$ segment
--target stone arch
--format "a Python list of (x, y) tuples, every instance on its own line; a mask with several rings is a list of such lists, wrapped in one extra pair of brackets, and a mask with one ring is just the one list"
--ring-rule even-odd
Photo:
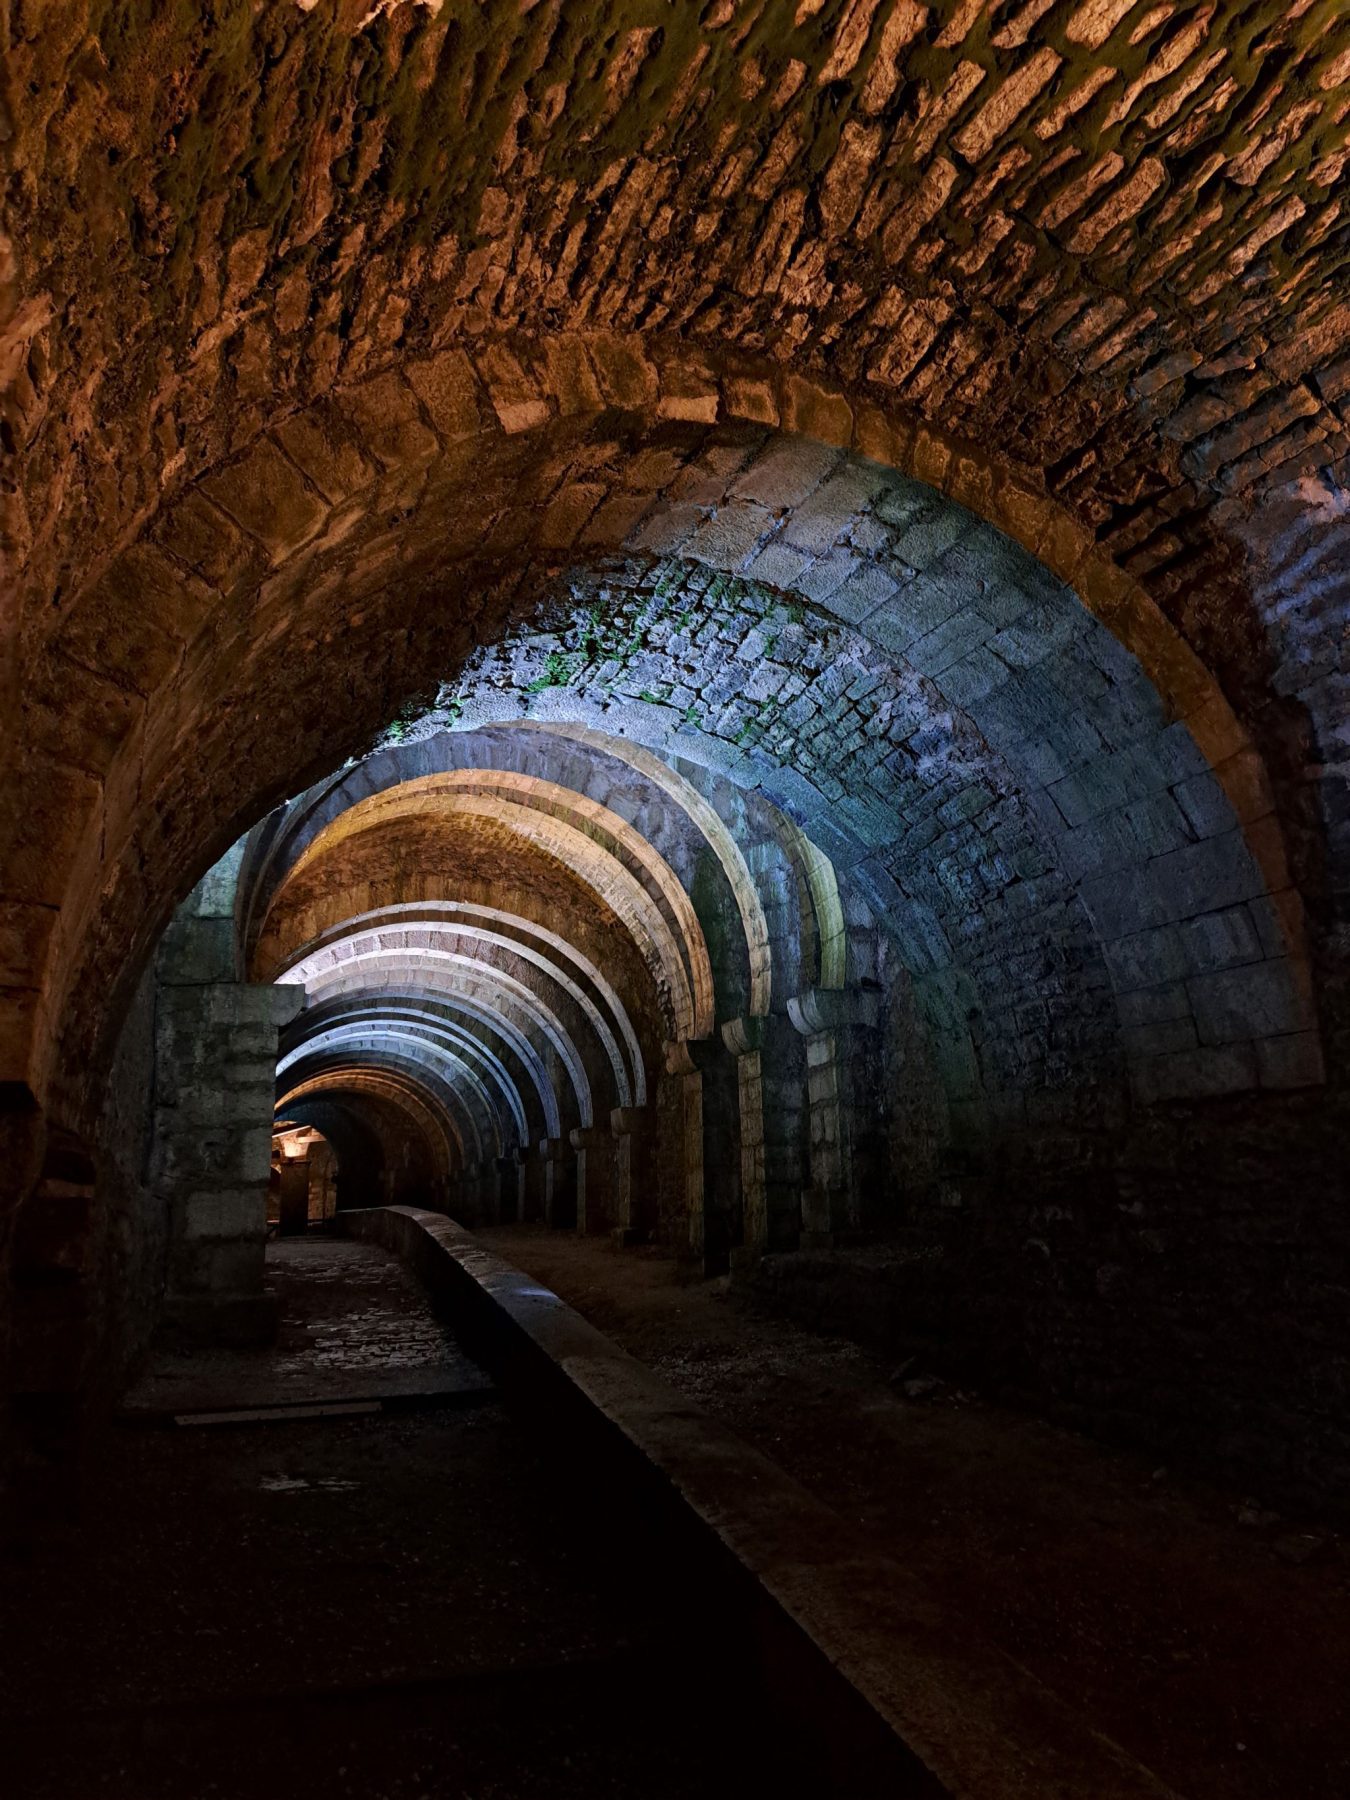
[(452, 1116), (430, 1101), (424, 1079), (393, 1064), (383, 1068), (365, 1063), (350, 1068), (338, 1063), (298, 1079), (277, 1104), (284, 1110), (316, 1096), (369, 1095), (393, 1105), (411, 1119), (417, 1132), (432, 1150), (447, 1180), (464, 1164), (464, 1152)]
[(297, 875), (353, 833), (375, 829), (391, 820), (426, 813), (486, 820), (527, 840), (532, 854), (548, 855), (580, 875), (618, 914), (645, 955), (672, 1010), (675, 1028), (681, 1036), (705, 1036), (712, 1026), (713, 976), (701, 930), (685, 891), (659, 855), (621, 819), (592, 802), (568, 797), (563, 790), (517, 777), (528, 785), (508, 790), (512, 797), (498, 799), (497, 792), (508, 792), (503, 782), (492, 782), (481, 792), (479, 778), (460, 782), (449, 773), (403, 783), (346, 809), (331, 822), (292, 866)]
[[(451, 902), (436, 905), (402, 904), (367, 913), (347, 914), (339, 901), (333, 911), (342, 914), (329, 927), (268, 966), (264, 979), (284, 980), (289, 963), (306, 958), (329, 943), (351, 935), (394, 927), (422, 932), (434, 929), (480, 943), (486, 951), (505, 950), (515, 960), (540, 970), (581, 1009), (609, 1059), (619, 1106), (646, 1104), (646, 1075), (639, 1039), (622, 999), (598, 967), (560, 935), (498, 910)], [(509, 936), (500, 927), (511, 928)]]
[[(461, 425), (492, 418), (507, 449), (522, 422), (528, 434), (613, 418), (603, 407), (641, 402), (648, 417), (699, 425), (753, 418), (761, 435), (769, 424), (810, 433), (822, 444), (854, 444), (858, 450), (933, 479), (956, 501), (968, 499), (1035, 548), (1047, 566), (1074, 582), (1085, 603), (1135, 654), (1156, 688), (1218, 772), (1219, 787), (1238, 795), (1240, 822), (1274, 893), (1291, 894), (1280, 865), (1279, 836), (1260, 764), (1214, 682), (1134, 581), (1113, 568), (1063, 511), (1017, 476), (994, 480), (988, 464), (867, 404), (855, 405), (845, 392), (776, 370), (723, 372), (661, 346), (599, 334), (571, 345), (572, 366), (594, 371), (590, 382), (550, 386), (546, 360), (525, 344), (507, 360), (534, 396), (522, 410), (504, 396), (501, 358), (485, 352), (481, 371), (456, 352), (437, 376), (382, 377), (357, 399), (322, 404), (323, 414), (297, 462), (278, 444), (264, 454), (265, 472), (252, 451), (210, 503), (214, 513), (248, 515), (227, 525), (236, 543), (271, 542), (267, 557), (277, 571), (263, 586), (278, 599), (291, 593), (305, 557), (341, 547), (311, 526), (279, 535), (265, 522), (287, 504), (284, 488), (306, 494), (304, 517), (315, 522), (337, 503), (322, 498), (321, 465), (329, 430), (366, 432), (371, 439), (359, 466), (382, 471), (371, 486), (423, 485), (443, 442), (464, 442)], [(614, 505), (601, 491), (591, 515), (613, 518), (605, 532), (589, 527), (596, 544), (630, 535), (619, 528), (637, 515), (639, 527), (651, 503)], [(144, 564), (136, 587), (144, 598), (158, 591), (167, 599), (184, 578), (171, 556), (161, 573)], [(1283, 905), (1279, 928), (1299, 951), (1297, 905)], [(557, 540), (562, 515), (555, 512), (551, 524), (539, 526), (542, 541)], [(359, 482), (339, 505), (355, 524)], [(35, 922), (47, 949), (58, 948), (47, 917)], [(73, 947), (83, 934), (76, 917), (60, 936)], [(147, 678), (129, 668), (119, 678), (132, 691)], [(618, 380), (623, 369), (638, 372), (637, 385)], [(55, 967), (49, 1002), (63, 987)], [(73, 712), (89, 717), (86, 701), (77, 701)], [(264, 472), (271, 492), (261, 499)], [(24, 1038), (33, 1021), (19, 1021)]]
[[(559, 1058), (582, 1125), (592, 1123), (592, 1087), (585, 1063), (562, 1019), (537, 993), (513, 975), (478, 963), (462, 954), (430, 947), (411, 955), (379, 944), (378, 934), (355, 933), (339, 946), (330, 946), (298, 961), (288, 971), (293, 983), (304, 984), (312, 1000), (322, 1004), (325, 999), (421, 985), (514, 1028), (518, 1038), (524, 1038), (535, 1047), (535, 1066), (544, 1066), (543, 1059), (550, 1050)], [(326, 962), (341, 950), (341, 960)]]
[(422, 1034), (444, 1043), (475, 1071), (480, 1084), (490, 1087), (499, 1096), (495, 1108), (500, 1118), (510, 1117), (518, 1143), (526, 1144), (548, 1126), (541, 1112), (535, 1132), (530, 1128), (528, 1099), (534, 1092), (527, 1074), (519, 1080), (508, 1061), (509, 1049), (496, 1033), (474, 1032), (454, 1017), (447, 1003), (404, 993), (381, 991), (375, 1010), (368, 1007), (360, 998), (336, 1002), (308, 1011), (283, 1044), (281, 1059), (283, 1063), (301, 1041), (346, 1029), (359, 1033), (373, 1024), (411, 1024)]
[(468, 1061), (436, 1029), (377, 1016), (315, 1031), (278, 1059), (278, 1080), (287, 1080), (292, 1069), (310, 1070), (342, 1058), (346, 1067), (359, 1067), (367, 1054), (376, 1068), (387, 1060), (391, 1066), (419, 1068), (441, 1098), (444, 1110), (455, 1122), (457, 1140), (470, 1161), (479, 1162), (487, 1151), (500, 1155), (506, 1135), (501, 1114), (489, 1090)]

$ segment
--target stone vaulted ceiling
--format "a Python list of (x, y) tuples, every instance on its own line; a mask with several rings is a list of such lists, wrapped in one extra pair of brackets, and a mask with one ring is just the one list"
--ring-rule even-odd
[(15, 7), (8, 60), (8, 430), (28, 478), (10, 489), (9, 548), (48, 596), (192, 475), (285, 406), (430, 339), (572, 321), (687, 333), (708, 344), (796, 358), (1000, 444), (1150, 572), (1176, 563), (1196, 509), (1224, 501), (1229, 519), (1270, 487), (1344, 456), (1347, 310), (1342, 178), (1350, 97), (1350, 21), (1335, 0), (1194, 6), (1129, 0), (799, 0), (404, 6), (319, 4)]
[[(582, 406), (540, 398), (595, 379), (553, 349), (569, 331), (645, 347), (664, 373), (642, 396), (654, 419), (691, 428), (734, 415), (841, 441), (873, 454), (884, 433), (958, 448), (912, 471), (936, 482), (953, 453), (1048, 508), (1029, 535), (1042, 553), (1052, 501), (1096, 554), (1138, 582), (1212, 673), (1268, 760), (1306, 892), (1316, 900), (1317, 833), (1341, 831), (1345, 661), (1343, 487), (1350, 377), (1343, 173), (1350, 147), (1350, 17), (1337, 0), (1195, 5), (1139, 0), (843, 0), (392, 5), (356, 0), (144, 7), (88, 3), (11, 9), (4, 72), (6, 182), (0, 323), (7, 670), (36, 672), (26, 739), (8, 747), (66, 771), (26, 790), (55, 796), (93, 780), (79, 823), (120, 847), (139, 806), (186, 875), (185, 798), (168, 801), (116, 754), (143, 706), (161, 722), (168, 759), (238, 701), (194, 675), (239, 644), (323, 657), (323, 630), (250, 611), (297, 528), (270, 539), (266, 505), (250, 513), (231, 463), (289, 482), (297, 465), (337, 505), (373, 466), (329, 444), (324, 474), (300, 414), (330, 400), (369, 427), (379, 381), (464, 345), (508, 438), (562, 413), (618, 403), (613, 379)], [(54, 826), (9, 882), (7, 899), (49, 914), (66, 903)], [(325, 554), (412, 515), (417, 497), (390, 475), (373, 511), (326, 523)], [(458, 400), (426, 389), (395, 453), (368, 446), (385, 472)], [(354, 745), (298, 729), (292, 773), (310, 777)], [(215, 780), (273, 800), (278, 771), (254, 775), (215, 747)], [(546, 494), (543, 451), (498, 475), (528, 500)], [(7, 982), (30, 985), (34, 924), (23, 915)], [(221, 799), (194, 822), (196, 855), (231, 822)], [(781, 404), (784, 382), (820, 384), (821, 406)], [(379, 711), (347, 672), (353, 718)]]

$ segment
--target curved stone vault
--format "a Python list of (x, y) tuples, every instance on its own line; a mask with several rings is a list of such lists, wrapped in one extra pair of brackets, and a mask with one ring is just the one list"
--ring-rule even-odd
[[(150, 1328), (158, 1268), (186, 1318), (255, 1217), (260, 1096), (331, 1145), (342, 1190), (655, 1237), (715, 1268), (866, 1239), (891, 1245), (896, 1313), (959, 1360), (1163, 1436), (1186, 1429), (1210, 1380), (1219, 1439), (1329, 1466), (1349, 1386), (1338, 1350), (1350, 988), (1345, 458), (1350, 354), (1344, 207), (1350, 23), (1323, 0), (1178, 8), (1135, 0), (732, 0), (478, 7), (277, 0), (158, 14), (80, 3), (11, 9), (0, 99), (9, 126), (0, 285), (8, 773), (0, 809), (0, 1062), (12, 1265), (68, 1270), (71, 1330), (19, 1325), (14, 1343), (70, 1341), (52, 1391), (82, 1391), (103, 1340), (128, 1356)], [(1266, 1370), (1249, 1345), (1251, 1305), (1265, 1294), (1277, 1319)], [(70, 1155), (88, 1188), (55, 1220)]]

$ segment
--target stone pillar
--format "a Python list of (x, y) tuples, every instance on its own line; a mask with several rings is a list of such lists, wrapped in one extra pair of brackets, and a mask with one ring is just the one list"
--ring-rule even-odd
[(576, 1155), (576, 1229), (582, 1235), (597, 1235), (613, 1230), (616, 1217), (615, 1188), (615, 1143), (612, 1131), (593, 1125), (587, 1128), (574, 1128), (569, 1135), (570, 1144)]
[[(38, 1442), (63, 1433), (75, 1420), (81, 1393), (91, 1376), (96, 1338), (95, 1255), (95, 1164), (83, 1140), (54, 1128), (46, 1134), (37, 1182), (19, 1209), (10, 1248), (9, 1366), (6, 1370), (8, 1399)], [(31, 1165), (26, 1157), (14, 1173), (30, 1174)]]
[(210, 870), (175, 913), (157, 955), (153, 1147), (149, 1183), (167, 1211), (166, 1318), (181, 1329), (209, 1340), (247, 1342), (265, 1339), (275, 1327), (274, 1308), (262, 1288), (279, 1033), (305, 1003), (303, 988), (247, 984), (238, 979), (234, 908), (240, 850), (237, 846)]
[(767, 1247), (768, 1230), (765, 1176), (765, 1143), (761, 1049), (765, 1041), (767, 1021), (761, 1017), (744, 1017), (724, 1024), (721, 1035), (726, 1049), (735, 1058), (740, 1157), (741, 1222), (740, 1242), (731, 1249), (731, 1267), (741, 1273), (753, 1267)]
[(795, 1250), (799, 1245), (802, 1226), (802, 1193), (809, 1184), (809, 1123), (805, 1042), (786, 1013), (771, 1015), (764, 1023), (764, 1039), (761, 1049), (761, 1078), (765, 1144), (765, 1204), (768, 1251)]
[(518, 1223), (523, 1217), (524, 1184), (523, 1151), (516, 1149), (496, 1159), (498, 1182), (498, 1218), (501, 1223)]
[(460, 1208), (464, 1224), (471, 1226), (494, 1223), (498, 1215), (498, 1175), (495, 1157), (488, 1161), (472, 1165), (463, 1172), (460, 1191), (461, 1199)]
[(279, 1236), (303, 1235), (307, 1229), (309, 1212), (310, 1166), (307, 1158), (286, 1158), (283, 1154), (280, 1170)]
[(842, 1237), (855, 1236), (875, 1223), (870, 1207), (881, 1176), (875, 1146), (881, 1110), (880, 1077), (879, 992), (857, 988), (842, 990), (813, 989), (789, 1001), (789, 1016), (805, 1040), (809, 1121), (810, 1181), (802, 1196), (802, 1247), (824, 1249)]
[(801, 1228), (801, 1197), (806, 1175), (804, 1097), (805, 1060), (802, 1037), (785, 1014), (772, 1014), (738, 1019), (722, 1026), (723, 1043), (735, 1058), (740, 1128), (741, 1208), (741, 1240), (733, 1254), (733, 1268), (751, 1268), (767, 1250), (796, 1248)]
[(688, 1226), (688, 1252), (709, 1275), (726, 1272), (732, 1247), (739, 1241), (741, 1222), (741, 1159), (736, 1061), (719, 1040), (709, 1039), (667, 1043), (665, 1050), (666, 1075), (679, 1083), (683, 1117), (683, 1148), (680, 1171)]
[(336, 1159), (331, 1147), (324, 1141), (312, 1141), (308, 1157), (309, 1175), (309, 1219), (311, 1223), (323, 1223), (332, 1217), (336, 1209), (335, 1197)]
[(539, 1145), (522, 1147), (517, 1153), (521, 1168), (522, 1220), (530, 1222), (541, 1222), (545, 1216), (545, 1163)]
[(275, 1322), (262, 1287), (275, 1077), (280, 1028), (301, 1010), (303, 989), (224, 982), (171, 981), (161, 984), (157, 1025), (153, 1185), (167, 1207), (169, 1230), (166, 1296), (167, 1318), (195, 1336), (239, 1342), (264, 1339)]
[(485, 1223), (496, 1224), (501, 1218), (501, 1185), (499, 1160), (494, 1156), (489, 1156), (482, 1164), (481, 1197)]
[(539, 1150), (543, 1165), (543, 1217), (550, 1227), (570, 1229), (576, 1225), (576, 1168), (568, 1141), (564, 1138), (544, 1138), (539, 1141)]
[(617, 1242), (627, 1247), (646, 1240), (655, 1209), (647, 1192), (653, 1123), (650, 1110), (644, 1107), (614, 1108), (609, 1116), (613, 1143), (614, 1192), (613, 1197), (613, 1234)]
[(702, 1076), (691, 1054), (691, 1045), (686, 1041), (670, 1041), (664, 1047), (665, 1073), (677, 1092), (679, 1111), (679, 1142), (675, 1175), (679, 1213), (684, 1220), (685, 1244), (676, 1246), (677, 1251), (685, 1251), (692, 1260), (703, 1264), (705, 1244), (704, 1193), (704, 1142)]

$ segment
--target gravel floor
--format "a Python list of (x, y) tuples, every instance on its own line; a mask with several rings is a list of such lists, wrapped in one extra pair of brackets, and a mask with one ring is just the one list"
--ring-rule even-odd
[[(737, 1631), (678, 1575), (678, 1556), (638, 1519), (616, 1532), (624, 1497), (587, 1491), (585, 1470), (561, 1468), (499, 1401), (479, 1395), (477, 1405), (309, 1421), (186, 1429), (143, 1423), (112, 1425), (88, 1447), (79, 1482), (0, 1567), (0, 1790), (20, 1800), (385, 1800), (671, 1800), (772, 1791), (817, 1800), (832, 1784), (794, 1754), (739, 1675)], [(205, 1360), (196, 1374), (223, 1404), (303, 1388), (314, 1376), (447, 1375), (461, 1361), (400, 1265), (372, 1246), (303, 1244), (272, 1257), (288, 1315), (275, 1353)], [(151, 1373), (177, 1390), (191, 1385), (181, 1357)]]

